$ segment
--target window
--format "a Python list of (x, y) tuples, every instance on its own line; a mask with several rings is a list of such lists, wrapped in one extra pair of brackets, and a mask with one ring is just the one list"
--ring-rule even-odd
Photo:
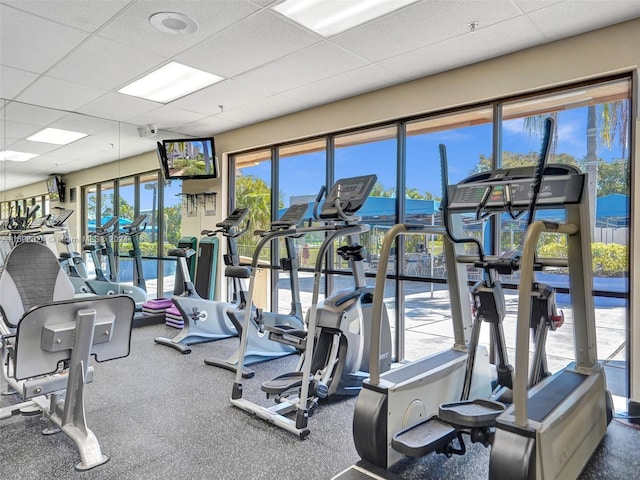
[[(316, 197), (322, 186), (326, 185), (326, 140), (322, 139), (278, 148), (278, 180), (279, 202), (278, 219), (287, 207), (297, 203), (309, 203), (308, 218), (312, 217), (313, 207)], [(315, 265), (318, 249), (323, 239), (323, 233), (313, 233), (294, 240), (297, 258), (302, 269), (312, 269)], [(289, 273), (278, 269), (278, 294), (277, 298), (279, 312), (288, 313), (291, 309), (292, 300), (290, 284), (291, 278)], [(297, 273), (304, 287), (300, 289), (301, 303), (305, 309), (310, 305), (312, 293), (311, 289), (313, 274), (308, 271), (302, 271)]]
[[(375, 173), (379, 182), (361, 212), (364, 221), (371, 227), (362, 240), (370, 255), (369, 279), (371, 283), (377, 267), (376, 258), (385, 235), (391, 226), (398, 222), (441, 223), (439, 207), (442, 194), (439, 143), (446, 146), (449, 184), (456, 183), (474, 173), (494, 168), (535, 164), (541, 141), (540, 126), (546, 116), (552, 116), (558, 124), (553, 137), (552, 162), (572, 163), (589, 175), (589, 189), (593, 202), (591, 222), (595, 301), (598, 332), (609, 331), (597, 338), (609, 340), (598, 345), (599, 357), (604, 360), (613, 377), (626, 378), (625, 348), (629, 322), (628, 300), (629, 212), (630, 79), (622, 78), (553, 91), (394, 122), (378, 127), (330, 134), (323, 138), (234, 155), (236, 200), (238, 205), (260, 204), (264, 224), (292, 200), (298, 187), (304, 189), (299, 195), (314, 195), (313, 189), (328, 176), (327, 184), (343, 177)], [(397, 239), (388, 269), (385, 303), (396, 326), (396, 360), (414, 359), (452, 345), (450, 307), (445, 285), (447, 274), (442, 257), (443, 240), (436, 235), (412, 235)], [(515, 220), (500, 216), (490, 221), (479, 222), (463, 217), (461, 234), (479, 239), (488, 254), (519, 248), (526, 217)], [(551, 367), (558, 367), (574, 355), (569, 344), (565, 333), (549, 336), (547, 348)], [(350, 284), (347, 265), (333, 255), (329, 280), (330, 291)], [(517, 306), (516, 290), (506, 290), (508, 315), (505, 325), (508, 348), (515, 344), (514, 329)], [(558, 257), (567, 253), (560, 238), (548, 235), (543, 240), (539, 255)], [(552, 273), (539, 273), (541, 280), (562, 286), (566, 272), (558, 270)], [(557, 298), (562, 309), (567, 303), (567, 288), (561, 287)], [(502, 279), (511, 288), (517, 288), (518, 274)], [(470, 284), (482, 276), (479, 270), (468, 268)], [(314, 179), (300, 181), (312, 171)], [(305, 242), (313, 245), (316, 240), (305, 238)], [(485, 331), (480, 340), (489, 342)], [(272, 187), (279, 193), (271, 198)], [(292, 171), (301, 176), (292, 180)], [(280, 286), (287, 277), (280, 275)]]

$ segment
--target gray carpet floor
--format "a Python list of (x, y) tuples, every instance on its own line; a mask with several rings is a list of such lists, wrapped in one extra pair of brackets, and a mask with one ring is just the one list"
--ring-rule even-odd
[[(228, 339), (194, 346), (192, 354), (184, 355), (153, 342), (155, 336), (174, 336), (177, 331), (160, 324), (133, 329), (130, 357), (95, 365), (95, 380), (86, 389), (86, 412), (89, 426), (99, 439), (103, 453), (111, 457), (109, 462), (88, 472), (76, 472), (73, 467), (79, 460), (79, 455), (71, 440), (62, 434), (44, 436), (39, 433), (47, 424), (39, 417), (14, 417), (0, 423), (0, 476), (1, 480), (50, 479), (194, 479), (237, 480), (282, 479), (328, 479), (359, 460), (351, 438), (351, 422), (356, 398), (341, 399), (321, 404), (310, 420), (311, 435), (304, 441), (229, 404), (234, 374), (204, 364), (204, 358), (225, 358), (237, 348), (238, 339)], [(585, 479), (636, 479), (640, 470), (640, 431), (615, 419), (610, 426), (606, 437), (580, 478)], [(467, 455), (448, 459), (440, 455), (432, 455), (419, 460), (407, 459), (394, 467), (393, 472), (405, 479), (450, 479), (487, 478), (489, 451), (480, 445), (469, 445)], [(298, 358), (291, 356), (255, 366), (256, 377), (244, 381), (245, 397), (269, 407), (273, 403), (259, 390), (260, 383), (294, 368)], [(0, 407), (18, 401), (12, 397), (0, 397)]]

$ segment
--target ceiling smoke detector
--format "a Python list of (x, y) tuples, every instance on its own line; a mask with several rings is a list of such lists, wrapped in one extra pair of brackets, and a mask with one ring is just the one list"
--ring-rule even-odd
[(153, 27), (162, 32), (173, 35), (184, 36), (192, 34), (198, 30), (198, 25), (196, 21), (190, 17), (184, 14), (175, 12), (159, 12), (152, 15), (149, 19), (149, 21)]

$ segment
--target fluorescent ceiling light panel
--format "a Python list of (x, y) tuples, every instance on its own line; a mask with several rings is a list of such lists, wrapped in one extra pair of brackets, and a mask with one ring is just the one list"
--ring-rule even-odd
[(38, 154), (36, 154), (6, 150), (7, 151), (0, 151), (0, 161), (11, 161), (22, 162), (27, 161), (38, 156)]
[(370, 21), (420, 0), (286, 0), (272, 8), (292, 20), (321, 35), (327, 37), (340, 33)]
[(182, 97), (223, 80), (224, 78), (213, 74), (180, 64), (176, 62), (172, 62), (129, 84), (118, 91), (120, 93), (150, 100), (162, 103), (168, 103), (174, 100)]
[(27, 138), (30, 141), (46, 143), (58, 145), (66, 145), (84, 137), (88, 136), (88, 134), (77, 132), (53, 128), (47, 128)]

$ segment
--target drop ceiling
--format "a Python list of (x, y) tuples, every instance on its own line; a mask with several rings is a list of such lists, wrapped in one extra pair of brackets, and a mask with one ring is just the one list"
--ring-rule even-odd
[[(280, 0), (56, 0), (0, 0), (0, 149), (40, 154), (27, 162), (0, 162), (0, 192), (39, 181), (51, 173), (68, 173), (153, 150), (158, 137), (207, 136), (483, 60), (639, 17), (640, 0), (585, 1), (581, 0), (423, 0), (336, 36), (324, 38), (271, 10)], [(117, 93), (120, 87), (173, 60), (224, 77), (223, 81), (165, 105)], [(178, 12), (195, 19), (199, 28), (191, 35), (178, 36), (160, 32), (148, 20), (156, 12)], [(25, 139), (45, 127), (81, 131), (89, 136), (65, 146), (31, 142)], [(139, 128), (152, 124), (160, 128), (159, 136), (140, 136)], [(468, 25), (477, 21), (475, 32)]]

